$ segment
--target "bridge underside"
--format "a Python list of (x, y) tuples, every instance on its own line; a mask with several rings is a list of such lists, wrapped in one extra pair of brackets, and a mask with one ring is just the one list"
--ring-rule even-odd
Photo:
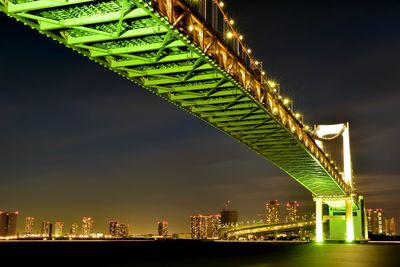
[(9, 15), (82, 54), (191, 113), (238, 140), (269, 160), (299, 182), (315, 195), (330, 196), (347, 195), (349, 191), (338, 177), (334, 177), (291, 131), (273, 113), (266, 105), (257, 100), (255, 93), (248, 90), (218, 65), (216, 59), (205, 54), (192, 40), (171, 24), (149, 5), (149, 1), (101, 1), (79, 0), (62, 1), (0, 0), (0, 9)]

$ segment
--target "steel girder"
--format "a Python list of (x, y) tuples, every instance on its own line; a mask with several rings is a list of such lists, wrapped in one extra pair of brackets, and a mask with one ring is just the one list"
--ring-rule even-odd
[[(58, 41), (102, 65), (184, 109), (248, 146), (280, 168), (304, 186), (316, 196), (337, 196), (348, 195), (351, 191), (334, 168), (327, 161), (323, 152), (316, 147), (312, 139), (288, 116), (284, 108), (278, 105), (278, 113), (274, 111), (272, 100), (269, 91), (251, 90), (252, 81), (244, 83), (239, 81), (220, 64), (218, 60), (211, 55), (205, 53), (200, 45), (179, 26), (180, 20), (174, 23), (152, 4), (159, 1), (137, 0), (103, 0), (99, 1), (81, 0), (58, 1), (54, 0), (0, 0), (0, 10), (46, 35)], [(182, 6), (182, 1), (176, 0)]]

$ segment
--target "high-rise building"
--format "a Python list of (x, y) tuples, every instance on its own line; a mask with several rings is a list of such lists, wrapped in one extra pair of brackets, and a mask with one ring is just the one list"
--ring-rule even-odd
[(41, 232), (44, 237), (47, 237), (51, 236), (52, 230), (52, 225), (50, 221), (43, 221), (42, 224), (42, 230)]
[(93, 219), (90, 217), (83, 217), (82, 222), (82, 235), (86, 236), (90, 236), (92, 234), (93, 230)]
[(300, 205), (299, 204), (297, 201), (291, 201), (286, 203), (286, 213), (287, 211), (286, 218), (286, 222), (294, 222), (298, 220), (298, 209)]
[(280, 218), (279, 209), (279, 202), (276, 200), (272, 200), (266, 203), (266, 223), (269, 224), (274, 224), (279, 223)]
[(118, 229), (117, 227), (118, 235), (119, 237), (124, 238), (128, 237), (129, 235), (129, 226), (130, 225), (126, 224), (120, 223), (122, 224), (118, 224)]
[(194, 239), (214, 239), (219, 237), (219, 230), (221, 226), (221, 218), (220, 214), (212, 215), (204, 215), (198, 214), (200, 215), (195, 215), (191, 216), (191, 237)]
[(15, 236), (16, 234), (16, 228), (17, 222), (18, 212), (1, 212), (0, 210), (0, 236), (5, 237), (11, 236)]
[(115, 220), (111, 220), (110, 222), (109, 220), (109, 234), (114, 237), (118, 236), (118, 230), (119, 222)]
[(221, 227), (221, 218), (220, 214), (215, 214), (217, 215), (209, 215), (208, 219), (207, 220), (207, 238), (213, 239), (218, 238), (219, 238), (219, 231)]
[(221, 224), (224, 225), (229, 225), (236, 224), (238, 221), (238, 211), (231, 210), (227, 210), (223, 209), (220, 213), (221, 217)]
[(74, 223), (72, 225), (71, 224), (70, 235), (77, 236), (79, 233), (79, 227), (78, 223)]
[(59, 221), (55, 223), (55, 229), (54, 233), (55, 237), (59, 237), (63, 236), (63, 232), (64, 222)]
[(385, 223), (386, 235), (393, 236), (397, 235), (396, 234), (396, 229), (395, 218), (393, 217), (389, 218), (385, 218)]
[(25, 234), (30, 235), (32, 235), (34, 232), (34, 222), (35, 218), (33, 217), (26, 217), (25, 220)]
[(373, 234), (377, 234), (381, 235), (386, 233), (385, 226), (385, 220), (384, 213), (383, 209), (377, 209), (373, 210), (368, 208), (367, 213), (368, 227), (368, 231), (372, 233)]
[(373, 221), (372, 223), (373, 217), (373, 209), (367, 209), (367, 218), (368, 228), (368, 232), (372, 233), (372, 229), (373, 227), (372, 228)]
[(163, 236), (164, 236), (164, 237), (168, 235), (168, 221), (162, 221), (158, 222), (158, 235)]

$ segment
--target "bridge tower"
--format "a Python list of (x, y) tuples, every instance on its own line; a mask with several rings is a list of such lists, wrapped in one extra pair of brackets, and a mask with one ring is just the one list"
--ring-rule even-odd
[(313, 135), (318, 146), (325, 152), (324, 142), (332, 141), (341, 137), (342, 141), (343, 171), (342, 176), (344, 181), (351, 189), (351, 193), (345, 196), (313, 196), (316, 203), (316, 229), (315, 238), (317, 242), (321, 242), (325, 240), (335, 240), (339, 241), (344, 240), (348, 241), (363, 240), (367, 240), (368, 236), (366, 210), (363, 196), (359, 196), (355, 194), (355, 190), (350, 148), (349, 123), (343, 123), (331, 125), (318, 125), (314, 127)]

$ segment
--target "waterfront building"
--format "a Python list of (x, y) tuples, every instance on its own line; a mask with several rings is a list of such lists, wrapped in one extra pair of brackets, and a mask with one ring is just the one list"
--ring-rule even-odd
[(367, 220), (368, 228), (368, 232), (372, 233), (372, 223), (373, 213), (373, 209), (367, 209)]
[(70, 234), (70, 235), (77, 236), (79, 232), (79, 227), (78, 223), (74, 223), (71, 225)]
[(63, 236), (63, 232), (64, 222), (59, 221), (55, 223), (55, 229), (54, 233), (55, 237), (59, 237)]
[(286, 203), (286, 222), (294, 222), (298, 220), (298, 211), (300, 204), (296, 201), (291, 201)]
[(221, 226), (221, 216), (220, 214), (212, 215), (205, 215), (197, 214), (199, 215), (195, 215), (191, 216), (191, 235), (192, 239), (214, 239), (219, 237), (219, 230)]
[(374, 209), (368, 209), (367, 212), (368, 227), (368, 231), (372, 233), (373, 234), (377, 234), (381, 235), (386, 233), (385, 224), (384, 210), (382, 209), (378, 209), (372, 210)]
[(35, 218), (33, 217), (26, 217), (25, 220), (25, 234), (30, 235), (34, 234), (34, 222)]
[(110, 220), (109, 223), (109, 235), (114, 236), (112, 237), (116, 237), (118, 235), (118, 231), (119, 221), (114, 220)]
[(4, 237), (15, 236), (16, 234), (17, 218), (19, 213), (17, 212), (19, 211), (13, 212), (1, 212), (0, 210), (0, 236)]
[(129, 226), (128, 224), (120, 223), (122, 224), (118, 224), (117, 233), (118, 231), (118, 236), (122, 238), (127, 238), (129, 235)]
[(82, 220), (82, 235), (86, 237), (90, 236), (93, 231), (93, 219), (90, 217), (83, 217)]
[(164, 236), (164, 237), (168, 235), (168, 221), (162, 221), (158, 222), (158, 232), (159, 236)]
[(42, 227), (41, 232), (43, 237), (50, 237), (52, 232), (52, 225), (50, 221), (43, 221), (42, 223)]
[(279, 208), (279, 202), (276, 200), (272, 200), (266, 203), (266, 223), (269, 224), (275, 224), (279, 223), (280, 219)]
[(385, 223), (386, 235), (393, 236), (397, 235), (396, 234), (396, 225), (395, 218), (393, 217), (389, 218), (385, 218)]

